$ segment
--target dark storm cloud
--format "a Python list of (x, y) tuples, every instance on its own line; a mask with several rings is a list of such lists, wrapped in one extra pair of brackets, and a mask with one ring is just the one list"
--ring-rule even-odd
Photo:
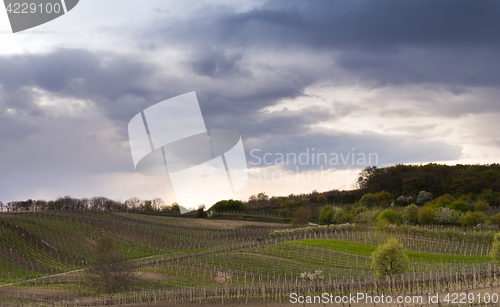
[(43, 112), (34, 101), (39, 96), (32, 89), (39, 88), (58, 96), (92, 100), (105, 111), (106, 115), (112, 119), (127, 121), (134, 115), (146, 106), (148, 100), (152, 99), (150, 92), (142, 81), (152, 73), (151, 68), (144, 64), (125, 57), (109, 53), (95, 53), (81, 49), (59, 49), (43, 54), (27, 54), (7, 56), (0, 56), (0, 83), (1, 87), (0, 106), (0, 112), (4, 112), (8, 108), (12, 108), (28, 115), (37, 116), (43, 116)]
[[(385, 0), (372, 1), (368, 0), (336, 0), (304, 1), (274, 0), (268, 2), (261, 7), (250, 11), (221, 17), (216, 24), (225, 29), (228, 36), (240, 43), (246, 42), (245, 33), (270, 41), (287, 42), (291, 44), (302, 44), (313, 47), (366, 46), (385, 48), (395, 45), (446, 45), (461, 46), (468, 44), (498, 45), (500, 20), (498, 19), (500, 12), (500, 3), (492, 0), (479, 2), (460, 0), (430, 1), (411, 0), (407, 1)], [(251, 29), (260, 29), (259, 33)]]
[[(257, 53), (259, 49), (275, 50), (277, 54), (291, 50), (304, 49), (313, 53), (332, 51), (332, 55), (340, 68), (352, 73), (357, 80), (371, 82), (375, 85), (419, 83), (431, 82), (452, 85), (483, 86), (498, 86), (500, 79), (500, 62), (495, 59), (500, 49), (500, 2), (490, 0), (480, 1), (447, 0), (443, 1), (349, 0), (326, 0), (312, 1), (274, 0), (248, 12), (232, 13), (227, 10), (198, 10), (187, 20), (162, 20), (140, 34), (145, 39), (159, 39), (165, 42), (189, 48), (208, 49), (197, 47), (209, 45), (220, 50), (240, 49), (244, 57), (245, 48)], [(211, 74), (221, 61), (221, 57), (200, 54), (198, 59), (193, 59), (193, 63), (202, 63), (197, 70), (202, 75)], [(345, 79), (347, 75), (330, 75), (331, 79)]]
[(462, 94), (461, 86), (495, 87), (500, 86), (500, 62), (496, 60), (500, 51), (500, 48), (484, 48), (473, 46), (458, 46), (456, 47), (428, 47), (404, 48), (382, 52), (366, 50), (351, 50), (347, 52), (340, 53), (337, 58), (337, 64), (343, 69), (358, 76), (362, 76), (365, 80), (375, 82), (374, 86), (397, 85), (425, 83), (441, 84), (449, 86), (449, 90), (454, 94)]

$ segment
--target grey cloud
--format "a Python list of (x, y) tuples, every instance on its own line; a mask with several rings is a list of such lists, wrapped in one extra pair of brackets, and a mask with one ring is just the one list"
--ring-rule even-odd
[[(38, 95), (31, 90), (37, 87), (56, 95), (82, 99), (90, 99), (103, 109), (111, 119), (122, 120), (127, 120), (146, 106), (148, 100), (153, 100), (150, 90), (142, 81), (151, 75), (152, 69), (145, 64), (110, 53), (93, 53), (87, 50), (79, 49), (61, 49), (43, 54), (27, 54), (8, 56), (0, 56), (0, 77), (1, 93), (0, 108), (3, 104), (4, 112), (7, 107), (18, 109), (31, 115), (40, 116), (42, 111), (33, 101)], [(23, 98), (19, 93), (25, 93)]]
[[(319, 52), (332, 52), (332, 57), (346, 73), (350, 73), (350, 79), (376, 86), (391, 84), (401, 84), (435, 82), (449, 85), (451, 91), (458, 86), (498, 86), (500, 79), (500, 65), (496, 58), (500, 51), (500, 3), (492, 0), (478, 2), (461, 0), (429, 1), (364, 0), (358, 1), (345, 0), (333, 1), (328, 0), (312, 1), (277, 0), (264, 3), (261, 7), (246, 12), (234, 13), (227, 10), (214, 11), (208, 3), (205, 8), (212, 13), (208, 16), (203, 9), (195, 13), (187, 20), (160, 20), (152, 26), (139, 32), (144, 41), (154, 39), (185, 48), (201, 49), (208, 44), (223, 50), (239, 49), (244, 57), (247, 49), (257, 52), (261, 49), (283, 52), (300, 49), (307, 50), (312, 54)], [(212, 75), (221, 59), (213, 56), (208, 62), (205, 55), (200, 55), (192, 61), (201, 73)], [(346, 81), (347, 74), (321, 76), (324, 80)], [(303, 70), (308, 70), (305, 64)]]
[(487, 46), (498, 45), (500, 5), (497, 1), (489, 0), (479, 2), (460, 0), (430, 1), (406, 1), (386, 0), (376, 1), (362, 0), (358, 1), (344, 0), (331, 1), (327, 0), (310, 1), (292, 0), (272, 0), (257, 8), (249, 11), (236, 13), (226, 9), (215, 10), (216, 5), (205, 4), (202, 9), (192, 12), (191, 18), (182, 20), (171, 20), (170, 16), (160, 20), (147, 29), (143, 29), (140, 33), (144, 38), (158, 37), (170, 43), (183, 44), (191, 44), (199, 42), (208, 42), (219, 45), (244, 47), (261, 46), (301, 46), (307, 48), (335, 48), (344, 47), (359, 48), (367, 47), (381, 51), (386, 51), (395, 46), (412, 46), (427, 45), (444, 46), (483, 45)]
[[(446, 45), (481, 44), (498, 44), (498, 34), (496, 30), (500, 25), (500, 4), (494, 0), (477, 2), (461, 0), (429, 1), (399, 1), (393, 0), (371, 1), (357, 1), (345, 0), (335, 1), (325, 0), (312, 2), (280, 0), (269, 1), (261, 7), (250, 11), (222, 17), (217, 21), (234, 40), (237, 35), (249, 33), (248, 28), (259, 31), (262, 40), (283, 42), (283, 37), (290, 44), (303, 44), (309, 46), (327, 47), (352, 46), (370, 46), (385, 49), (393, 45), (418, 45), (425, 44)], [(244, 43), (247, 37), (243, 36), (238, 43)]]
[(389, 130), (400, 132), (404, 132), (415, 135), (420, 135), (431, 132), (433, 130), (439, 125), (436, 124), (413, 124), (409, 125), (403, 125), (392, 128)]
[(223, 50), (219, 50), (207, 45), (203, 48), (197, 49), (190, 64), (190, 65), (195, 72), (203, 76), (214, 77), (227, 76), (231, 76), (235, 74), (242, 74), (247, 76), (251, 75), (248, 70), (243, 72), (237, 63), (242, 60), (242, 55), (239, 53), (227, 53)]
[[(446, 142), (402, 135), (387, 135), (366, 131), (359, 133), (332, 131), (318, 132), (312, 131), (291, 137), (285, 138), (280, 135), (271, 135), (266, 138), (261, 147), (247, 148), (247, 161), (251, 167), (266, 166), (263, 160), (264, 154), (270, 153), (267, 160), (273, 162), (280, 157), (278, 153), (284, 154), (285, 158), (288, 153), (293, 153), (297, 157), (304, 152), (309, 158), (309, 164), (303, 165), (290, 159), (290, 163), (284, 166), (290, 170), (296, 170), (296, 166), (303, 170), (335, 169), (359, 169), (369, 165), (376, 165), (380, 167), (392, 165), (398, 163), (425, 163), (434, 161), (457, 160), (463, 155), (461, 146), (447, 144)], [(330, 164), (331, 158), (338, 157), (338, 164)], [(328, 157), (325, 163), (324, 156), (320, 156), (320, 163), (317, 156), (322, 152)], [(311, 163), (314, 155), (316, 163)], [(365, 157), (364, 164), (362, 158)], [(352, 160), (353, 154), (355, 158)]]
[(464, 89), (456, 89), (465, 86), (484, 86), (497, 87), (500, 83), (500, 64), (496, 59), (500, 49), (498, 48), (485, 49), (472, 46), (463, 46), (452, 48), (435, 48), (431, 47), (403, 48), (383, 53), (366, 50), (356, 50), (340, 53), (337, 59), (337, 63), (342, 69), (361, 77), (368, 81), (376, 82), (378, 86), (384, 86), (388, 84), (403, 84), (426, 83), (444, 84), (449, 85), (449, 91), (458, 94), (464, 93)]

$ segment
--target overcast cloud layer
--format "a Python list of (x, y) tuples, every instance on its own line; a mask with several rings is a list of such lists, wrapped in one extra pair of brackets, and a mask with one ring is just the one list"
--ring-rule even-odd
[[(268, 165), (261, 159), (267, 152), (272, 162), (280, 154), (323, 153), (329, 155), (376, 154), (378, 167), (399, 163), (498, 163), (500, 139), (497, 135), (500, 87), (500, 3), (496, 1), (373, 1), (369, 0), (313, 1), (258, 1), (235, 4), (230, 1), (143, 1), (124, 4), (115, 12), (106, 10), (123, 2), (115, 0), (102, 2), (87, 0), (63, 17), (24, 33), (10, 34), (7, 27), (0, 37), (0, 201), (38, 197), (51, 198), (68, 195), (79, 197), (102, 195), (122, 199), (137, 196), (146, 198), (163, 197), (169, 202), (173, 200), (167, 182), (135, 174), (128, 144), (127, 124), (134, 115), (157, 102), (195, 90), (208, 128), (236, 129), (243, 137), (249, 168), (258, 173), (267, 168), (274, 171), (301, 170), (355, 173), (370, 163), (324, 163)], [(284, 194), (351, 187), (354, 177), (346, 180), (316, 182), (311, 184), (251, 181), (237, 197), (244, 199), (253, 193)]]

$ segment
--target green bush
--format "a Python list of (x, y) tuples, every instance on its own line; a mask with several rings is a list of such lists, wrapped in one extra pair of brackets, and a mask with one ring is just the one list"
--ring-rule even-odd
[(321, 208), (319, 215), (319, 222), (323, 224), (330, 224), (332, 221), (335, 212), (332, 206), (328, 205)]
[(338, 224), (352, 223), (356, 220), (354, 215), (351, 213), (345, 213), (337, 220)]
[(207, 217), (207, 212), (203, 210), (205, 209), (201, 208), (197, 210), (196, 209), (196, 213), (195, 217), (198, 218), (202, 218)]
[(485, 212), (491, 211), (491, 207), (488, 202), (487, 202), (484, 200), (478, 200), (474, 205), (474, 211), (478, 211)]
[(348, 204), (346, 205), (341, 209), (345, 212), (348, 213), (350, 213), (352, 209), (352, 205)]
[(386, 191), (381, 191), (383, 192), (376, 193), (373, 195), (376, 201), (378, 207), (383, 208), (387, 208), (394, 200), (391, 194)]
[(380, 212), (380, 211), (376, 209), (374, 210), (364, 211), (357, 215), (357, 222), (363, 224), (371, 224), (376, 218)]
[(420, 208), (418, 215), (418, 220), (420, 224), (431, 224), (435, 223), (435, 210), (432, 208), (428, 206), (423, 206), (425, 207)]
[(234, 200), (230, 199), (231, 200), (222, 200), (213, 205), (212, 208), (213, 211), (218, 212), (232, 210), (240, 211), (245, 210), (245, 206), (242, 202), (238, 200)]
[(492, 245), (492, 248), (490, 252), (490, 256), (496, 261), (499, 261), (500, 259), (500, 233), (496, 233), (498, 234), (495, 234)]
[(380, 213), (377, 218), (377, 221), (385, 220), (391, 224), (397, 224), (401, 223), (403, 219), (400, 214), (390, 209), (386, 209), (381, 212)]
[(462, 212), (466, 212), (470, 210), (468, 205), (465, 201), (461, 200), (457, 200), (453, 201), (445, 207), (452, 209), (453, 210), (454, 210)]
[(317, 195), (316, 202), (319, 203), (327, 203), (328, 201), (327, 196), (323, 194), (318, 196)]
[(445, 194), (433, 200), (432, 204), (434, 208), (441, 208), (448, 207), (448, 205), (452, 203), (456, 199), (451, 195), (449, 194)]
[(488, 223), (491, 225), (496, 225), (500, 227), (500, 213), (499, 213), (495, 215), (490, 217)]
[(487, 217), (483, 212), (477, 211), (479, 212), (469, 212), (462, 217), (461, 223), (465, 226), (474, 226), (478, 224), (486, 222), (487, 218)]
[(407, 222), (413, 224), (419, 223), (418, 222), (418, 218), (419, 208), (417, 205), (413, 204), (407, 206), (403, 214), (403, 219)]
[(369, 193), (367, 194), (365, 194), (359, 201), (364, 207), (371, 208), (375, 207), (377, 204), (377, 200), (373, 194)]
[(352, 209), (352, 213), (355, 215), (357, 215), (361, 213), (366, 211), (368, 209), (361, 204), (362, 203), (357, 202), (353, 204)]

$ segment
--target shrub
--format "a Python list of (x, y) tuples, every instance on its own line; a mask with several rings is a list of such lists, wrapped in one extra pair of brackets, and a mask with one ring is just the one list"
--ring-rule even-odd
[(400, 214), (394, 211), (389, 209), (385, 209), (378, 215), (377, 220), (377, 221), (384, 220), (388, 221), (391, 224), (398, 224), (402, 222), (402, 218)]
[(462, 213), (454, 210), (451, 210), (450, 219), (450, 224), (459, 224), (462, 217)]
[(418, 220), (420, 224), (433, 224), (435, 221), (435, 212), (433, 208), (429, 207), (421, 207), (418, 214)]
[(180, 212), (180, 208), (177, 202), (173, 203), (170, 209), (173, 211), (175, 211)]
[(198, 208), (200, 209), (196, 210), (196, 214), (195, 217), (198, 218), (202, 218), (207, 217), (207, 212), (203, 210), (205, 209), (203, 208)]
[(285, 208), (285, 209), (280, 210), (278, 213), (279, 216), (285, 218), (291, 217), (291, 213), (290, 210)]
[(374, 228), (377, 230), (388, 230), (390, 225), (392, 225), (386, 219), (382, 219), (380, 220), (376, 220), (374, 223)]
[(405, 197), (403, 194), (396, 199), (396, 203), (400, 205), (405, 205), (413, 203), (413, 197), (411, 196)]
[(352, 210), (352, 205), (348, 204), (346, 205), (341, 209), (345, 212), (348, 213)]
[(406, 208), (403, 214), (403, 219), (408, 222), (408, 223), (415, 224), (418, 222), (418, 217), (419, 209), (417, 205), (413, 204), (409, 205), (411, 206), (406, 207)]
[(446, 207), (454, 201), (455, 201), (455, 199), (452, 195), (448, 194), (446, 194), (436, 198), (432, 203), (435, 208), (439, 208)]
[(435, 215), (435, 219), (436, 223), (441, 224), (449, 224), (451, 219), (451, 215), (452, 209), (446, 208), (440, 208), (436, 210)]
[(500, 259), (500, 233), (496, 233), (494, 237), (492, 246), (492, 250), (490, 251), (490, 255), (495, 261), (499, 261)]
[(491, 211), (491, 207), (490, 207), (489, 203), (484, 200), (478, 200), (474, 205), (474, 211), (478, 211), (485, 212)]
[(328, 201), (327, 197), (325, 196), (327, 195), (322, 195), (324, 194), (317, 196), (316, 201), (318, 203), (327, 203)]
[(373, 195), (377, 203), (377, 206), (383, 208), (387, 208), (394, 200), (392, 196), (389, 192), (385, 191), (381, 191), (383, 192), (376, 193)]
[(292, 224), (296, 225), (300, 224), (304, 224), (308, 222), (308, 221), (312, 216), (312, 215), (309, 209), (304, 207), (302, 207), (298, 209), (293, 213), (293, 219)]
[(459, 224), (461, 219), (461, 214), (458, 212), (454, 210), (447, 208), (439, 208), (438, 210), (437, 208), (435, 215), (435, 219), (436, 223), (445, 225), (448, 224)]
[(478, 211), (479, 212), (469, 212), (462, 217), (461, 223), (465, 226), (474, 226), (478, 224), (483, 223), (487, 220), (487, 216), (482, 212)]
[(395, 239), (391, 238), (384, 244), (379, 246), (375, 252), (371, 255), (372, 261), (371, 267), (375, 270), (377, 276), (391, 275), (405, 272), (409, 268), (410, 262), (407, 255), (404, 252), (402, 244)]
[(346, 213), (344, 214), (336, 221), (340, 224), (351, 223), (355, 222), (355, 216), (351, 213)]
[(445, 207), (458, 211), (465, 212), (469, 211), (469, 207), (467, 203), (465, 201), (461, 200), (457, 200), (453, 201)]
[(356, 215), (361, 214), (359, 213), (363, 212), (367, 210), (361, 203), (357, 202), (353, 204), (352, 209), (352, 213)]
[(500, 227), (500, 213), (499, 213), (495, 215), (490, 217), (488, 222), (492, 225), (496, 225)]
[(417, 197), (416, 203), (417, 202), (418, 204), (422, 204), (424, 203), (432, 200), (432, 193), (423, 191), (420, 191)]
[(229, 199), (230, 200), (222, 200), (216, 203), (212, 206), (212, 210), (216, 212), (231, 210), (242, 211), (240, 210), (245, 210), (245, 205), (241, 202), (242, 201)]
[(374, 210), (364, 211), (357, 215), (357, 219), (358, 223), (365, 224), (369, 224), (372, 222), (373, 222), (380, 212), (380, 211), (376, 209)]
[(371, 208), (376, 206), (377, 205), (377, 201), (373, 194), (369, 193), (367, 194), (366, 194), (361, 198), (359, 202), (364, 206), (368, 208)]
[(324, 206), (320, 211), (319, 218), (319, 222), (323, 224), (329, 224), (333, 221), (332, 220), (335, 213), (332, 206), (328, 205), (326, 206)]
[(332, 219), (332, 223), (336, 224), (340, 224), (351, 223), (355, 221), (355, 216), (351, 213), (347, 213), (347, 212), (343, 210), (338, 209), (333, 211), (335, 212)]

